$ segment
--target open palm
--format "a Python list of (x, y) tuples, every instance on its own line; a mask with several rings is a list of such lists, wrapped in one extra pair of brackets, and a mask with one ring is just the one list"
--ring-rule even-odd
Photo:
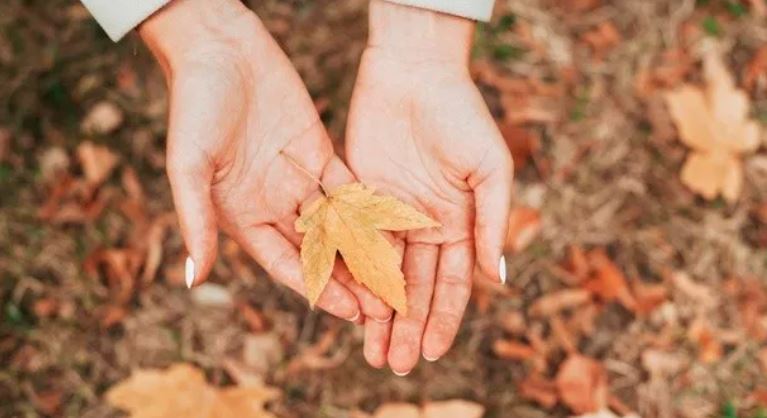
[(398, 375), (408, 372), (415, 366), (420, 355), (433, 360), (443, 355), (452, 345), (470, 295), (471, 277), (476, 260), (486, 275), (500, 279), (499, 265), (506, 228), (511, 190), (512, 166), (510, 154), (465, 67), (427, 60), (403, 62), (395, 51), (370, 46), (363, 56), (349, 118), (347, 134), (347, 158), (354, 174), (362, 181), (407, 202), (440, 222), (443, 228), (409, 232), (399, 237), (404, 241), (403, 269), (406, 275), (408, 298), (408, 316), (396, 316), (392, 324), (366, 322), (365, 356), (372, 365), (380, 367), (387, 362)]
[[(217, 233), (219, 228), (228, 234), (276, 280), (303, 294), (304, 287), (298, 248), (302, 237), (293, 228), (301, 206), (320, 195), (318, 179), (331, 186), (354, 181), (352, 175), (335, 155), (330, 141), (308, 94), (290, 62), (255, 16), (238, 3), (225, 27), (203, 24), (198, 26), (194, 36), (210, 27), (218, 27), (210, 36), (198, 41), (185, 42), (168, 57), (160, 46), (152, 48), (164, 67), (170, 89), (171, 103), (168, 141), (167, 168), (184, 238), (193, 261), (194, 283), (202, 282), (209, 273), (216, 256)], [(348, 278), (348, 274), (337, 268), (337, 276), (345, 282), (331, 281), (316, 304), (338, 317), (354, 320), (362, 309), (366, 315), (386, 319), (391, 310), (369, 292)], [(141, 33), (146, 38), (163, 35), (161, 28), (148, 23)], [(172, 40), (174, 34), (168, 34), (160, 42)], [(178, 7), (184, 7), (189, 2), (180, 2)]]

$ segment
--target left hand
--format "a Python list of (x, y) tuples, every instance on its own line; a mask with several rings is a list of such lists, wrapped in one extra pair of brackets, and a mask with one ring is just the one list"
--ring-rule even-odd
[(347, 157), (351, 169), (361, 181), (407, 202), (441, 223), (443, 227), (425, 231), (415, 231), (400, 235), (405, 245), (403, 264), (408, 294), (408, 316), (395, 315), (393, 322), (385, 323), (366, 321), (364, 356), (372, 366), (381, 367), (388, 362), (395, 374), (404, 375), (415, 367), (421, 354), (432, 362), (448, 351), (456, 335), (471, 292), (471, 277), (476, 261), (485, 274), (500, 281), (505, 281), (505, 265), (500, 269), (508, 218), (513, 170), (511, 156), (494, 121), (468, 72), (468, 57), (474, 23), (464, 19), (386, 2), (373, 0), (370, 11), (371, 33), (368, 47), (363, 56), (351, 106), (347, 130)]

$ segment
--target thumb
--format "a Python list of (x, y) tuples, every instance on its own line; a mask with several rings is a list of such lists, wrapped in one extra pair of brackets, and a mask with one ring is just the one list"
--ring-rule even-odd
[(510, 209), (511, 193), (513, 174), (513, 164), (507, 149), (504, 146), (501, 150), (490, 153), (484, 162), (480, 165), (480, 170), (469, 180), (474, 191), (475, 203), (475, 223), (474, 230), (477, 260), (479, 267), (484, 274), (502, 283), (506, 282), (506, 267), (503, 255), (503, 247), (506, 239)]
[(171, 185), (174, 204), (178, 214), (181, 231), (188, 253), (185, 268), (185, 282), (188, 289), (205, 281), (213, 266), (217, 252), (217, 228), (214, 208), (212, 203), (210, 191), (212, 175), (212, 167), (201, 167), (197, 164), (184, 165), (176, 162), (171, 163), (169, 157), (168, 172)]

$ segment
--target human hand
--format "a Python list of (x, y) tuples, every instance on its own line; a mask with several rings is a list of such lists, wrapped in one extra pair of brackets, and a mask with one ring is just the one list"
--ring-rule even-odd
[[(255, 15), (235, 0), (175, 0), (144, 23), (138, 30), (163, 68), (170, 91), (170, 116), (167, 151), (167, 169), (184, 239), (192, 261), (188, 261), (187, 285), (199, 284), (208, 276), (216, 257), (218, 228), (227, 233), (275, 279), (303, 295), (304, 285), (298, 247), (302, 239), (293, 226), (302, 205), (315, 199), (320, 193), (318, 179), (330, 187), (354, 181), (353, 176), (334, 153), (332, 145), (313, 104), (294, 68)], [(341, 318), (355, 321), (361, 313), (383, 320), (391, 317), (391, 310), (371, 293), (353, 281), (347, 271), (337, 268), (331, 280), (316, 305)]]
[(405, 244), (403, 263), (408, 295), (408, 316), (395, 315), (392, 323), (366, 322), (364, 354), (371, 366), (382, 367), (387, 361), (396, 374), (405, 375), (417, 364), (419, 356), (434, 361), (448, 351), (456, 335), (470, 295), (475, 258), (485, 275), (505, 282), (505, 262), (502, 258), (502, 248), (506, 233), (513, 173), (511, 156), (468, 71), (468, 59), (474, 23), (469, 20), (376, 0), (371, 3), (369, 44), (363, 55), (350, 111), (347, 132), (347, 156), (349, 165), (360, 180), (416, 207), (442, 224), (442, 228), (410, 232), (400, 236)]

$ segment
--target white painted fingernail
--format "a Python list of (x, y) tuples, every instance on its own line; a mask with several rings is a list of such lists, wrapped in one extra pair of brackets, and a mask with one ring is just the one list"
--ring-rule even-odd
[(396, 376), (401, 377), (407, 376), (410, 372), (410, 370), (400, 373), (402, 372), (397, 372), (396, 370), (392, 370), (392, 371)]
[(347, 319), (349, 322), (353, 322), (357, 321), (360, 317), (361, 314), (358, 310), (355, 315), (351, 318)]
[(185, 281), (187, 288), (191, 288), (194, 283), (195, 277), (195, 264), (191, 257), (187, 257), (185, 264)]
[(391, 314), (390, 314), (388, 318), (384, 320), (380, 320), (376, 318), (373, 318), (374, 320), (375, 321), (382, 324), (388, 323), (392, 318), (393, 317), (393, 313)]
[(505, 284), (507, 280), (507, 268), (506, 263), (505, 256), (502, 255), (499, 262), (499, 276), (502, 284)]
[(424, 354), (423, 356), (425, 360), (427, 360), (429, 362), (433, 362), (437, 361), (440, 357), (439, 356), (433, 357), (434, 358), (428, 356)]

